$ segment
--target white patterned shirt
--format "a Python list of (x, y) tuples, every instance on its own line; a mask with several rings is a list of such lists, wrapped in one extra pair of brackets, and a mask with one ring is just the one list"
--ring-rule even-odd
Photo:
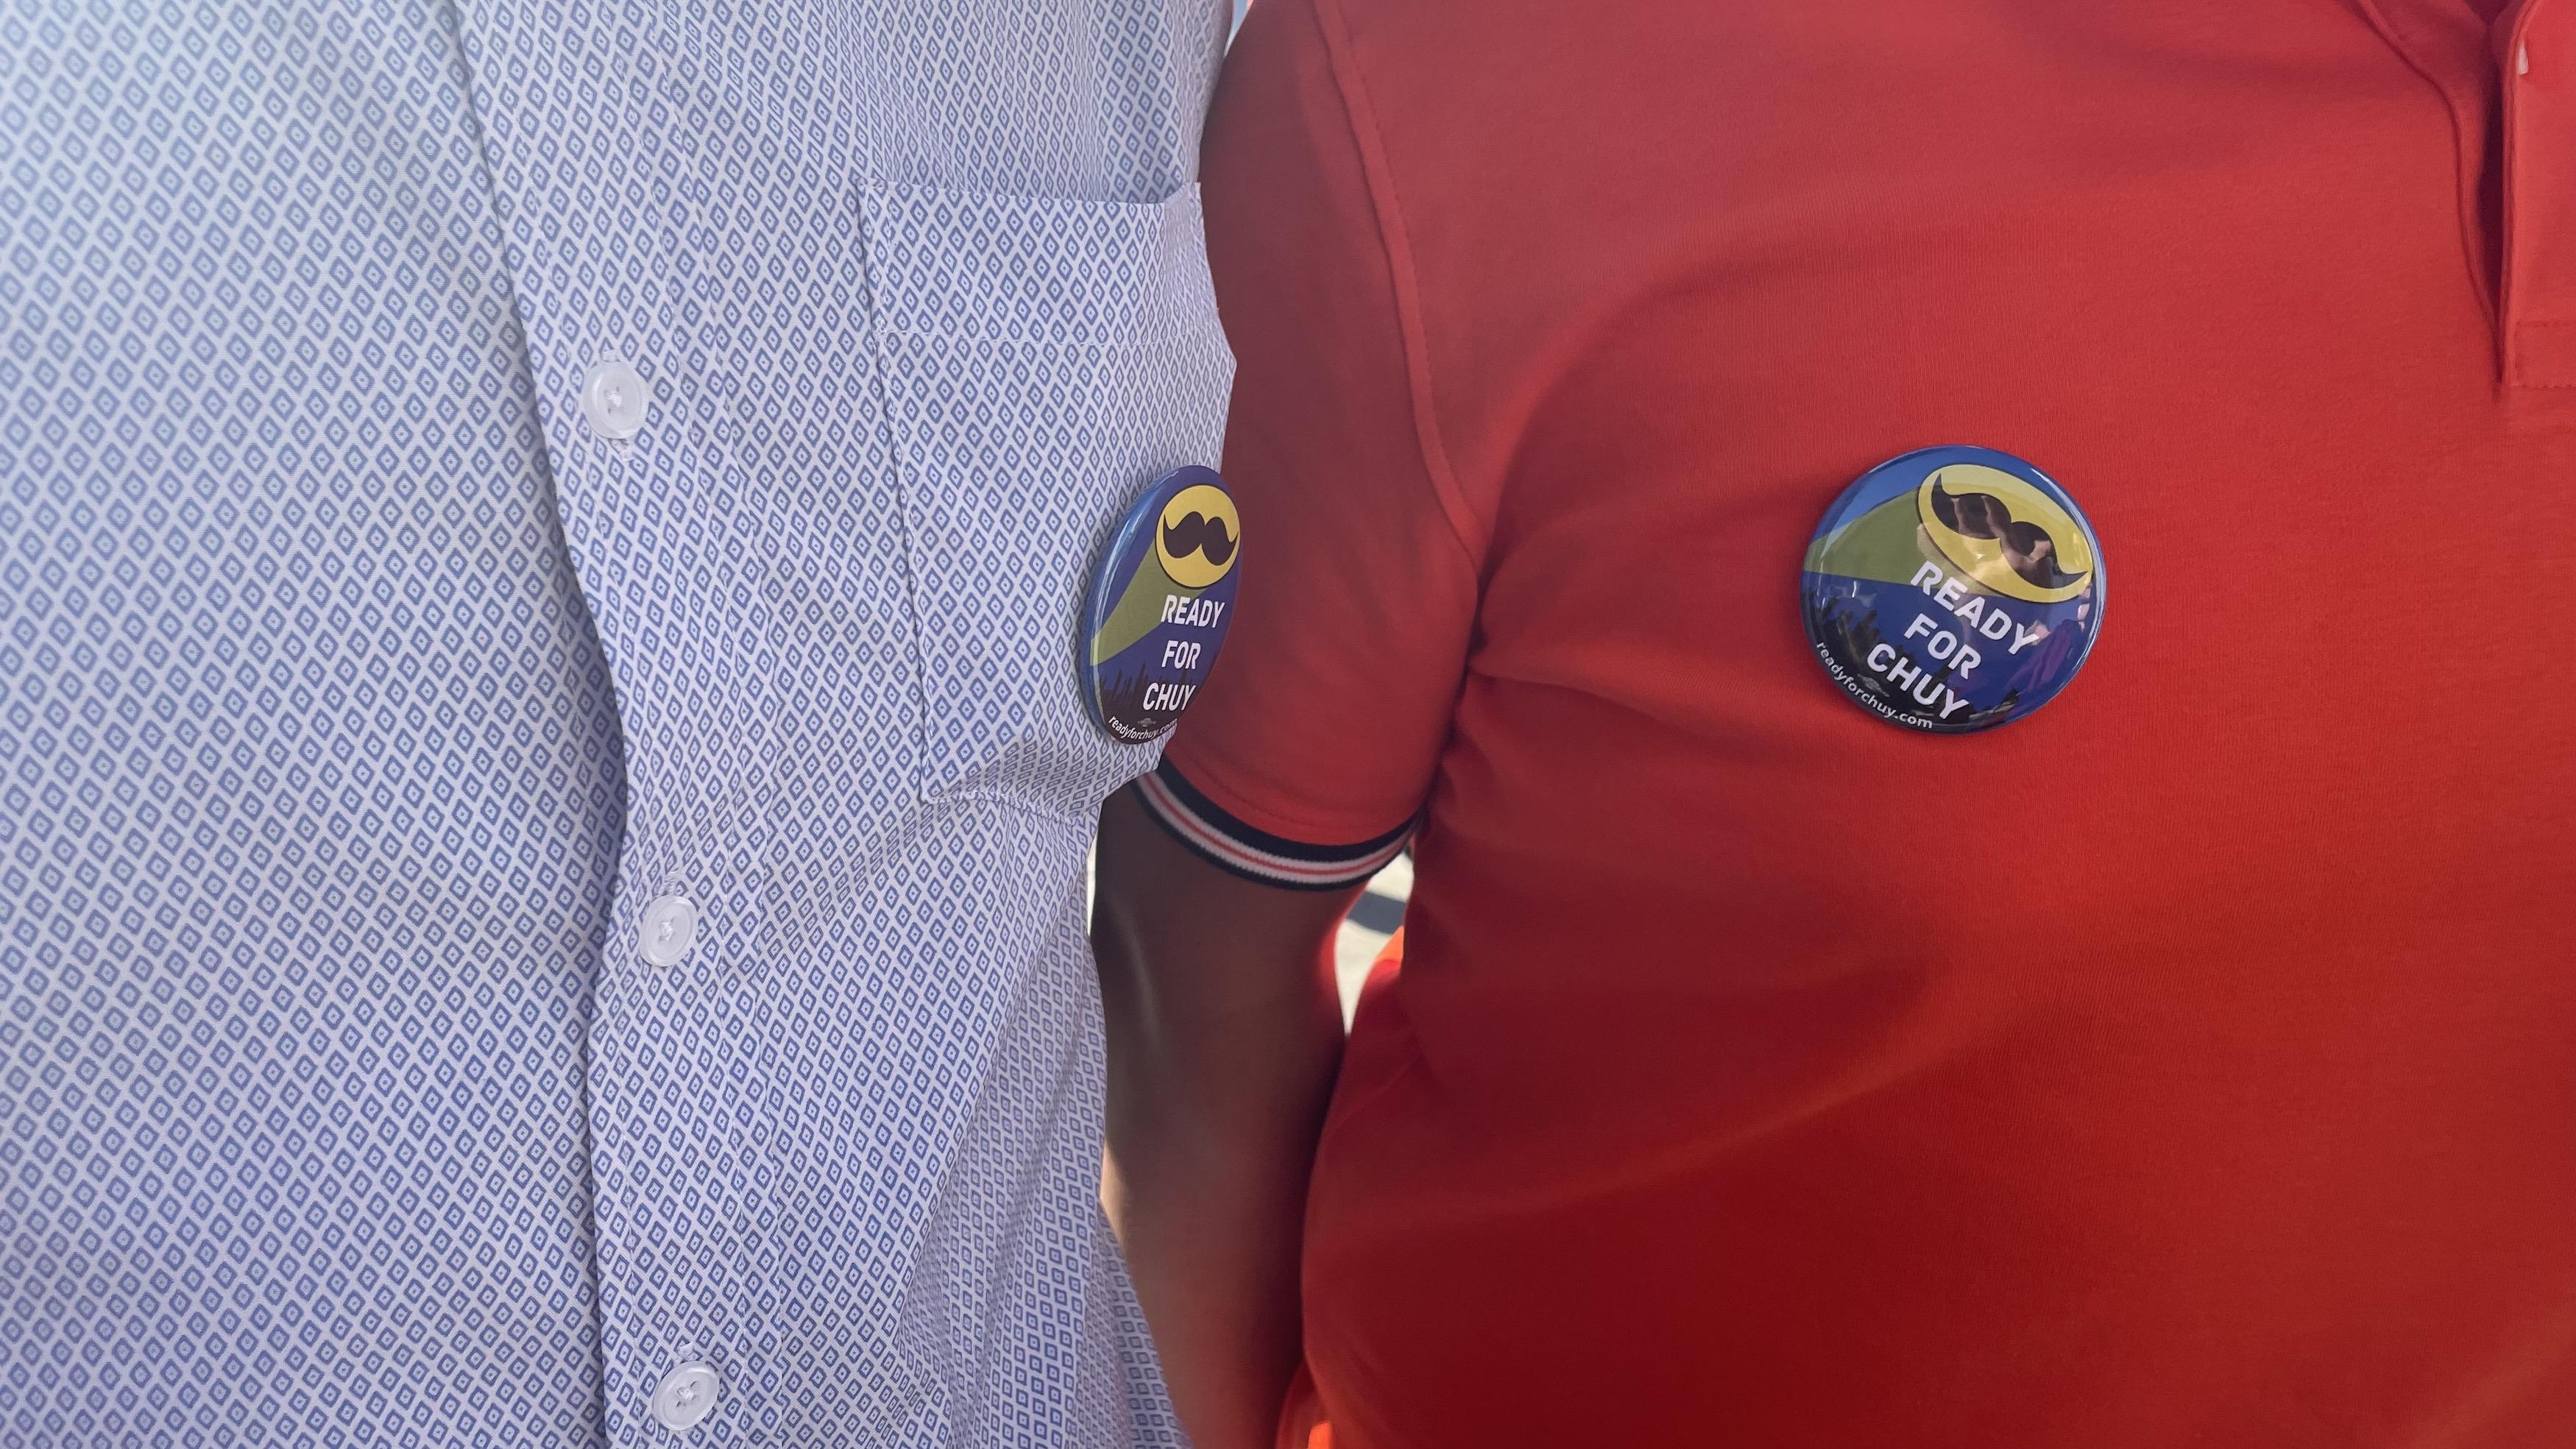
[(1232, 363), (1212, 317), (1193, 181), (1198, 122), (1226, 26), (1224, 0), (0, 0), (0, 1442), (8, 1445), (1033, 1446), (1177, 1443), (1152, 1353), (1096, 1203), (1102, 1049), (1084, 931), (1083, 857), (1096, 801), (1153, 761), (1086, 722), (1073, 674), (1078, 578), (1124, 502), (1173, 465), (1214, 462)]

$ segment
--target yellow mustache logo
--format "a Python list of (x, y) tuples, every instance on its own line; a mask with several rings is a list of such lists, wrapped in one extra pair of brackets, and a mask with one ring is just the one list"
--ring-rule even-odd
[(1182, 490), (1169, 501), (1158, 520), (1155, 544), (1158, 559), (1168, 579), (1184, 589), (1205, 589), (1225, 577), (1235, 562), (1241, 533), (1239, 518), (1231, 497), (1220, 488), (1200, 483)]
[(1935, 471), (1918, 487), (1918, 512), (1925, 535), (1960, 573), (1996, 594), (2035, 603), (2056, 603), (2075, 597), (2088, 587), (2096, 565), (2087, 534), (2067, 511), (2033, 484), (1998, 469), (1960, 462)]

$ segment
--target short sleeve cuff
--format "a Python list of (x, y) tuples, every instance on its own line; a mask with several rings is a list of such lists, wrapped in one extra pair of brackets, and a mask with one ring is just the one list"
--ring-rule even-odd
[(1355, 844), (1325, 845), (1291, 840), (1256, 829), (1215, 804), (1188, 781), (1168, 759), (1153, 772), (1137, 780), (1133, 789), (1149, 814), (1173, 837), (1207, 861), (1229, 872), (1263, 884), (1298, 890), (1333, 890), (1366, 881), (1403, 850), (1415, 827), (1410, 821), (1381, 836)]

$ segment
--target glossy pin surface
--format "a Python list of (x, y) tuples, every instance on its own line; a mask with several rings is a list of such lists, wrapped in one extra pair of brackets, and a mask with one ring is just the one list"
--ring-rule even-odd
[(2026, 461), (1989, 449), (1952, 445), (1913, 452), (1871, 469), (1843, 491), (1819, 521), (1801, 571), (1802, 615), (1811, 650), (1833, 682), (1865, 710), (1901, 727), (1934, 733), (1969, 733), (2020, 720), (2058, 695), (2081, 669), (2100, 630), (2107, 584), (2100, 545), (2090, 524), (2063, 487)]
[(1240, 576), (1241, 523), (1221, 476), (1209, 469), (1191, 465), (1164, 475), (1129, 508), (1107, 546), (1091, 581), (1080, 638), (1080, 664), (1087, 707), (1099, 728), (1121, 743), (1144, 743), (1170, 730), (1212, 668), (1229, 627)]

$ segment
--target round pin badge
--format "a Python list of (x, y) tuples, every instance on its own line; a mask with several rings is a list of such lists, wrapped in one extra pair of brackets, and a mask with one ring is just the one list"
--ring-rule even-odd
[(1816, 528), (1802, 571), (1803, 616), (1809, 643), (1828, 675), (1859, 705), (1889, 722), (1926, 732), (1961, 733), (1989, 729), (2028, 716), (2062, 691), (2082, 667), (2100, 630), (2107, 590), (2100, 545), (2084, 514), (2061, 486), (2027, 461), (1985, 448), (1949, 445), (1910, 453), (1865, 472), (1836, 499)]
[(1147, 743), (1171, 729), (1214, 664), (1228, 629), (1239, 580), (1241, 529), (1236, 507), (1221, 477), (1210, 469), (1189, 465), (1157, 479), (1121, 519), (1092, 578), (1081, 632), (1080, 661), (1088, 709), (1098, 727), (1120, 743)]

